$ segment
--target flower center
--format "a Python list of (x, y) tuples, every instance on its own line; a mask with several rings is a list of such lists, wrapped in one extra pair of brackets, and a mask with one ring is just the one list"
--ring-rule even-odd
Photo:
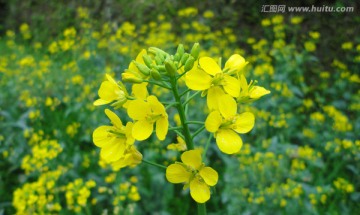
[(224, 80), (222, 71), (221, 73), (219, 73), (215, 74), (214, 78), (212, 80), (211, 85), (213, 86), (217, 86), (222, 85), (222, 81)]

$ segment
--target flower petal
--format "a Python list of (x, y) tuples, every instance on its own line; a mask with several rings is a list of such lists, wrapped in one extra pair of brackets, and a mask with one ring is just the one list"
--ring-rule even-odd
[(118, 94), (115, 92), (119, 90), (118, 86), (108, 81), (105, 81), (101, 83), (100, 88), (98, 91), (98, 94), (101, 99), (106, 100), (111, 102), (112, 101), (117, 99), (118, 95)]
[(145, 100), (147, 98), (148, 94), (147, 87), (148, 83), (144, 82), (145, 83), (137, 84), (133, 84), (132, 89), (132, 93), (135, 98)]
[(213, 133), (217, 131), (219, 128), (221, 124), (223, 119), (218, 111), (212, 111), (208, 116), (205, 122), (205, 127), (207, 130), (208, 131)]
[(227, 94), (226, 94), (221, 97), (221, 101), (219, 104), (219, 108), (221, 115), (226, 119), (235, 116), (237, 111), (237, 104), (233, 97)]
[(233, 154), (237, 152), (241, 149), (243, 143), (241, 137), (231, 129), (220, 129), (216, 134), (216, 142), (221, 152), (228, 154)]
[(114, 127), (110, 126), (101, 126), (97, 128), (96, 128), (93, 133), (93, 140), (94, 144), (98, 147), (103, 147), (107, 145), (111, 142), (114, 137), (114, 136), (109, 135), (109, 131)]
[(254, 126), (255, 122), (255, 117), (253, 113), (249, 112), (245, 112), (243, 113), (238, 115), (235, 123), (235, 127), (233, 128), (236, 132), (241, 133), (246, 133), (250, 131)]
[(130, 118), (131, 118), (134, 120), (140, 120), (145, 119), (146, 115), (150, 113), (151, 112), (150, 105), (146, 102), (142, 100), (138, 99), (130, 102), (127, 108), (127, 112)]
[(152, 95), (147, 97), (147, 100), (154, 114), (158, 114), (167, 115), (165, 109), (165, 108), (158, 100), (156, 96), (155, 96)]
[(270, 93), (271, 92), (263, 87), (258, 86), (254, 86), (251, 90), (249, 94), (249, 97), (253, 99), (257, 99), (261, 97)]
[(248, 64), (242, 56), (238, 54), (234, 54), (229, 58), (225, 64), (224, 70), (225, 69), (227, 69), (239, 71), (241, 70)]
[(216, 185), (218, 181), (218, 174), (213, 168), (209, 167), (205, 167), (201, 169), (199, 173), (200, 175), (203, 179), (207, 185), (212, 186)]
[(225, 94), (223, 90), (218, 86), (214, 86), (216, 87), (212, 87), (208, 90), (207, 97), (207, 105), (210, 111), (217, 110), (219, 110), (219, 104), (221, 101), (221, 96)]
[(108, 74), (106, 74), (106, 78), (107, 78), (109, 82), (116, 86), (117, 84), (115, 80)]
[(185, 76), (185, 82), (188, 88), (192, 89), (193, 90), (205, 90), (209, 88), (210, 88), (212, 79), (210, 75), (205, 72), (201, 69), (196, 66), (194, 66), (193, 69), (188, 72)]
[(186, 182), (190, 179), (191, 173), (187, 171), (185, 167), (183, 165), (179, 164), (172, 164), (168, 166), (166, 170), (166, 179), (171, 183), (182, 183)]
[(199, 150), (190, 150), (185, 152), (181, 155), (181, 159), (183, 163), (191, 167), (196, 170), (198, 170), (202, 164), (201, 151)]
[(107, 109), (105, 109), (105, 113), (110, 120), (112, 124), (116, 127), (120, 129), (124, 126), (123, 125), (120, 118), (113, 112), (111, 110)]
[(209, 186), (195, 178), (195, 179), (190, 182), (190, 192), (191, 196), (195, 201), (199, 203), (203, 203), (209, 200), (210, 198), (210, 190)]
[(146, 139), (149, 138), (153, 131), (153, 124), (145, 120), (141, 120), (136, 122), (135, 122), (132, 128), (132, 136), (137, 140), (141, 141)]
[(109, 101), (101, 99), (96, 99), (98, 100), (94, 101), (93, 105), (98, 106), (110, 103), (112, 101)]
[(216, 62), (216, 61), (209, 57), (201, 57), (199, 60), (199, 64), (202, 69), (207, 73), (213, 76), (218, 73), (221, 73), (222, 71), (220, 67)]
[(228, 75), (224, 75), (223, 87), (225, 91), (225, 92), (234, 97), (238, 97), (240, 94), (240, 84), (239, 80), (233, 77)]
[(159, 119), (156, 122), (156, 134), (159, 140), (164, 140), (168, 132), (168, 125), (169, 127), (168, 119), (167, 117), (163, 117)]
[(112, 145), (105, 147), (103, 147), (100, 152), (100, 156), (107, 162), (112, 162), (117, 160), (121, 158), (123, 155), (125, 151), (126, 146), (125, 143), (125, 139), (121, 138), (117, 138), (115, 143), (114, 141)]

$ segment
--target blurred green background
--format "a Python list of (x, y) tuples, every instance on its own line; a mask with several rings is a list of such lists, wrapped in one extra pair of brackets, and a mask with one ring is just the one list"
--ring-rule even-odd
[[(249, 63), (245, 69), (245, 75), (271, 91), (271, 94), (250, 105), (239, 106), (241, 111), (250, 110), (256, 115), (255, 129), (243, 136), (244, 146), (238, 154), (230, 156), (219, 153), (216, 144), (211, 145), (207, 162), (218, 171), (220, 179), (207, 206), (209, 214), (356, 214), (360, 209), (360, 119), (360, 27), (359, 4), (355, 1), (269, 1), (238, 1), (234, 0), (192, 1), (139, 0), (129, 1), (116, 0), (94, 1), (38, 1), (0, 0), (0, 214), (194, 214), (195, 206), (188, 194), (179, 186), (174, 186), (166, 181), (163, 170), (143, 165), (114, 172), (99, 159), (99, 150), (92, 142), (92, 132), (97, 126), (109, 124), (102, 108), (95, 108), (92, 103), (97, 99), (97, 91), (106, 73), (120, 80), (121, 74), (141, 50), (154, 46), (174, 53), (179, 42), (189, 49), (195, 41), (201, 44), (202, 54), (225, 60), (235, 53), (241, 54)], [(174, 134), (161, 143), (152, 138), (138, 147), (147, 159), (167, 165), (180, 156), (178, 152), (167, 150), (165, 146), (177, 140)], [(261, 13), (262, 5), (283, 5), (290, 6), (313, 6), (354, 7), (354, 13)], [(206, 116), (195, 109), (204, 102), (199, 98), (196, 104), (190, 104), (190, 116), (204, 120)], [(167, 93), (152, 87), (150, 93), (166, 98)], [(196, 139), (201, 147), (205, 142), (208, 135), (204, 132)]]

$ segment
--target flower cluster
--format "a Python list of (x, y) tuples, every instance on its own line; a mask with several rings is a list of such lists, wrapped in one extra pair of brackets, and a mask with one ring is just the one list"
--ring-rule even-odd
[[(96, 146), (101, 147), (100, 156), (105, 162), (110, 163), (116, 169), (139, 164), (142, 160), (142, 154), (135, 148), (135, 142), (148, 140), (155, 131), (158, 141), (165, 141), (170, 129), (177, 134), (178, 143), (169, 144), (167, 148), (184, 151), (181, 156), (182, 162), (177, 162), (168, 166), (166, 170), (166, 179), (172, 183), (185, 183), (185, 188), (189, 187), (191, 196), (197, 203), (204, 203), (210, 199), (210, 187), (215, 186), (218, 180), (217, 172), (203, 163), (201, 149), (195, 149), (193, 138), (205, 128), (210, 132), (210, 137), (215, 136), (219, 150), (227, 154), (238, 153), (242, 146), (242, 140), (238, 133), (247, 133), (254, 127), (255, 117), (251, 112), (238, 113), (238, 104), (252, 102), (271, 92), (257, 85), (255, 80), (248, 83), (242, 70), (248, 64), (243, 57), (238, 54), (232, 55), (222, 69), (218, 63), (209, 57), (199, 57), (200, 53), (199, 43), (195, 43), (190, 52), (186, 53), (183, 45), (179, 45), (175, 54), (171, 55), (161, 49), (152, 47), (147, 50), (142, 50), (122, 74), (122, 81), (115, 81), (110, 75), (106, 75), (107, 80), (103, 81), (98, 92), (100, 98), (94, 102), (95, 106), (109, 104), (116, 109), (124, 109), (131, 121), (123, 124), (119, 117), (109, 109), (104, 110), (113, 126), (100, 126), (93, 132), (93, 140)], [(188, 121), (186, 111), (189, 102), (200, 93), (207, 98), (207, 106), (209, 113), (205, 121)], [(167, 94), (172, 93), (173, 101), (162, 101), (156, 95), (150, 95), (148, 91), (149, 84), (166, 90)], [(179, 120), (175, 121), (176, 127), (172, 127), (166, 110), (173, 107), (177, 108)], [(192, 135), (188, 126), (193, 123), (203, 125)], [(129, 93), (123, 82), (133, 83)], [(187, 87), (183, 92), (179, 92), (184, 82)], [(154, 86), (153, 92), (159, 92)], [(191, 95), (191, 90), (198, 91)], [(187, 94), (186, 100), (182, 99)], [(202, 155), (207, 155), (205, 150)]]

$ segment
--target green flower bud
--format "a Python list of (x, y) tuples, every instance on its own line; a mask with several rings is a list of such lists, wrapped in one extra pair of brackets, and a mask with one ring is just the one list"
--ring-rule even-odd
[(186, 72), (192, 69), (195, 61), (195, 58), (193, 56), (189, 56), (189, 57), (186, 62), (184, 67), (185, 71)]
[(133, 61), (138, 69), (139, 69), (140, 72), (146, 76), (150, 75), (150, 70), (146, 65), (139, 63), (135, 61)]
[(154, 59), (155, 59), (155, 63), (158, 65), (162, 65), (164, 60), (165, 59), (163, 59), (158, 55), (156, 55)]
[(156, 69), (157, 70), (161, 73), (166, 73), (166, 70), (165, 65), (159, 65), (155, 67)]
[(176, 54), (178, 54), (181, 58), (184, 53), (185, 52), (184, 47), (182, 44), (179, 44), (177, 50)]
[(158, 70), (157, 70), (154, 68), (152, 68), (151, 70), (151, 74), (150, 72), (152, 78), (154, 78), (156, 80), (161, 80), (161, 75)]
[(168, 60), (166, 61), (165, 62), (165, 67), (167, 72), (170, 76), (174, 76), (177, 72), (177, 69), (173, 62), (173, 61)]
[(154, 54), (157, 55), (161, 55), (166, 56), (169, 54), (164, 51), (156, 47), (150, 47), (148, 50), (149, 52)]
[(147, 67), (151, 68), (153, 63), (152, 64), (152, 60), (150, 56), (145, 54), (142, 56), (142, 57)]
[(180, 60), (180, 56), (177, 52), (174, 56), (174, 61), (179, 61)]
[(198, 59), (200, 51), (200, 47), (199, 43), (195, 43), (192, 48), (190, 53), (191, 55), (195, 60)]
[(182, 65), (184, 65), (189, 57), (190, 55), (188, 53), (184, 53), (181, 58), (181, 60), (180, 60)]

